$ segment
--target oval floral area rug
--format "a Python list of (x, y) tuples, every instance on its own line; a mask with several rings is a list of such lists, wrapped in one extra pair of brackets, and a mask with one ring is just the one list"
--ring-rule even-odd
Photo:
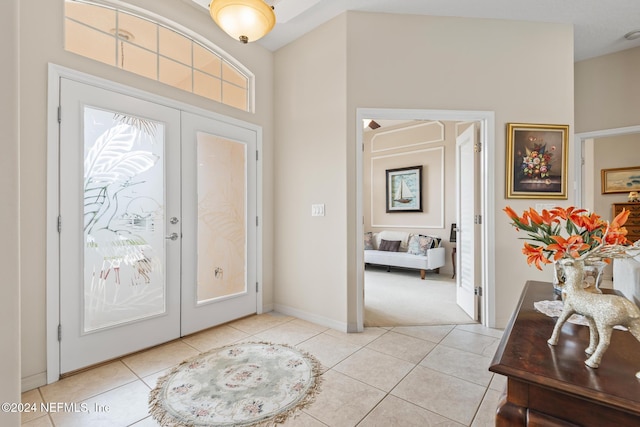
[(320, 363), (312, 356), (287, 345), (264, 343), (246, 342), (215, 349), (187, 360), (159, 379), (156, 386), (150, 393), (150, 412), (155, 420), (163, 427), (194, 426), (240, 426), (271, 425), (283, 422), (291, 414), (312, 402), (319, 385)]

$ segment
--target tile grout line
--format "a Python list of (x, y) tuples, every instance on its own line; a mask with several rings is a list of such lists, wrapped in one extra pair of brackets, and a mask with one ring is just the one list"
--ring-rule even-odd
[[(449, 334), (455, 330), (457, 325), (455, 325), (428, 353), (418, 362), (414, 364), (413, 368), (398, 381), (392, 389), (385, 393), (385, 396), (359, 420), (356, 425), (360, 424), (388, 397), (392, 396), (420, 409), (424, 410), (457, 423), (459, 422), (439, 413), (423, 407), (393, 394), (393, 390), (395, 390), (403, 380), (407, 378), (410, 374), (416, 370), (418, 366), (422, 366), (421, 363), (439, 346), (460, 350), (455, 348), (446, 346), (447, 345), (441, 343)], [(460, 377), (436, 370), (436, 371), (446, 375), (480, 386), (484, 388), (484, 391), (482, 396), (468, 426), (472, 425), (479, 412), (481, 407), (490, 387), (491, 381), (485, 386), (473, 382)], [(469, 332), (477, 335), (486, 336), (475, 332)], [(380, 389), (370, 384), (364, 383), (379, 390)], [(355, 380), (358, 380), (346, 374), (343, 374)], [(467, 352), (471, 354), (478, 355), (477, 353)], [(430, 340), (424, 340), (423, 341), (431, 342)], [(369, 350), (376, 351), (373, 348)]]
[[(383, 390), (370, 384), (364, 382), (345, 373), (335, 371), (352, 379), (368, 386), (384, 392), (385, 394), (356, 424), (356, 426), (360, 424), (388, 397), (392, 396), (423, 410), (443, 416), (434, 412), (392, 394), (393, 390), (416, 369), (425, 358), (439, 345), (437, 343), (433, 348), (426, 353), (417, 363), (409, 362), (391, 355), (377, 351), (374, 349), (367, 349), (383, 355), (393, 357), (404, 362), (413, 363), (413, 367), (397, 381), (395, 385), (388, 391)], [(392, 331), (393, 330), (387, 330), (386, 332), (357, 351), (359, 351), (365, 348), (369, 345)], [(427, 340), (421, 340), (424, 341), (431, 342)]]
[(479, 404), (474, 413), (470, 423), (469, 426), (473, 425), (473, 423), (478, 415), (482, 406), (482, 404), (484, 401), (487, 395), (489, 390), (489, 386), (487, 386), (484, 392)]
[[(321, 330), (303, 325), (296, 325), (303, 329), (308, 330), (311, 335), (292, 345), (299, 348), (306, 342), (323, 335), (357, 348), (330, 366), (319, 375), (323, 376), (330, 371), (339, 374), (372, 388), (384, 392), (384, 396), (353, 425), (359, 425), (390, 396), (401, 400), (411, 405), (450, 420), (450, 418), (392, 394), (395, 389), (436, 349), (440, 346), (466, 352), (477, 356), (488, 357), (483, 353), (469, 352), (465, 350), (441, 344), (453, 331), (458, 330), (471, 334), (499, 340), (496, 336), (462, 328), (458, 329), (458, 325), (449, 325), (453, 327), (437, 342), (400, 332), (393, 327), (388, 329), (383, 327), (371, 327), (371, 329), (379, 329), (382, 333), (365, 342), (361, 340), (352, 340), (327, 333), (333, 329), (329, 328)], [(334, 369), (338, 365), (354, 355), (362, 351), (364, 349), (370, 350), (381, 355), (387, 356), (414, 365), (387, 391)], [(415, 362), (403, 359), (392, 354), (388, 354), (370, 347), (375, 342), (390, 334), (390, 332), (434, 345), (419, 361)], [(294, 322), (298, 319), (294, 317), (287, 317), (281, 321), (273, 322), (269, 327), (250, 333), (233, 325), (233, 322), (225, 324), (236, 331), (247, 336), (232, 342), (240, 342), (244, 340), (257, 340), (264, 341), (257, 335)], [(84, 401), (115, 390), (120, 387), (131, 384), (139, 380), (149, 389), (154, 389), (145, 382), (142, 376), (137, 373), (125, 362), (123, 357), (115, 360), (122, 363), (136, 378), (117, 386), (80, 400)], [(484, 386), (453, 375), (442, 372), (444, 374), (484, 387), (484, 391), (471, 420), (471, 425), (475, 420), (488, 393), (494, 377), (493, 375), (488, 385)], [(187, 342), (182, 337), (178, 340), (189, 348), (195, 350), (199, 355), (206, 352), (199, 349)], [(321, 424), (327, 425), (303, 409), (304, 413)], [(38, 387), (38, 393), (42, 401), (45, 402), (42, 387)], [(52, 426), (56, 426), (50, 413), (45, 413)], [(148, 415), (129, 425), (133, 425), (148, 418)], [(483, 352), (491, 346), (482, 346)], [(171, 370), (176, 364), (162, 370)], [(257, 327), (259, 322), (249, 324)], [(427, 326), (443, 326), (441, 325), (423, 325)], [(212, 329), (223, 325), (218, 325)], [(155, 374), (151, 373), (146, 376)]]

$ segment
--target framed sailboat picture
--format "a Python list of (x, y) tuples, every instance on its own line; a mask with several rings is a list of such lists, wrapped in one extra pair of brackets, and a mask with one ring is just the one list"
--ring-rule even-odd
[(386, 170), (386, 212), (422, 212), (422, 166), (413, 166), (404, 168)]

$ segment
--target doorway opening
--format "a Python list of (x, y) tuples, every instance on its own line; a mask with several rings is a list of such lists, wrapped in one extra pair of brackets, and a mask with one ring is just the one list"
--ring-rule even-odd
[[(493, 245), (484, 238), (493, 224), (493, 194), (492, 151), (494, 128), (494, 112), (432, 110), (357, 109), (357, 169), (358, 219), (357, 257), (358, 263), (357, 288), (358, 330), (363, 330), (365, 318), (365, 277), (363, 236), (365, 231), (389, 229), (394, 230), (411, 230), (417, 234), (432, 235), (441, 239), (441, 244), (446, 247), (446, 261), (441, 275), (432, 274), (431, 278), (443, 277), (451, 281), (453, 264), (457, 267), (455, 284), (458, 302), (462, 307), (460, 294), (466, 294), (467, 305), (473, 304), (469, 317), (478, 320), (477, 314), (481, 313), (480, 320), (485, 327), (495, 323), (493, 288)], [(371, 195), (371, 181), (380, 179), (377, 175), (384, 174), (388, 160), (392, 158), (392, 163), (400, 161), (422, 163), (436, 174), (432, 178), (443, 179), (442, 194), (433, 194), (423, 215), (414, 217), (415, 224), (403, 224), (402, 214), (388, 215), (379, 210), (376, 217), (374, 198), (386, 197), (380, 194)], [(365, 127), (371, 120), (380, 133), (380, 127), (390, 126), (389, 131), (406, 128), (432, 127), (435, 137), (423, 137), (419, 143), (409, 147), (406, 155), (402, 154), (402, 148), (388, 146), (394, 138), (380, 139), (374, 149), (374, 155), (367, 153)], [(477, 151), (477, 173), (470, 175), (459, 174), (460, 143), (454, 140), (450, 152), (445, 153), (442, 142), (445, 138), (437, 136), (438, 132), (444, 132), (446, 127), (450, 128), (448, 132), (460, 137), (469, 126), (477, 129), (471, 133), (478, 139), (470, 145), (472, 153)], [(449, 243), (451, 224), (458, 222), (457, 230), (478, 236), (475, 240), (478, 244), (468, 251), (465, 260), (467, 268), (470, 260), (478, 260), (477, 273), (471, 272), (473, 276), (465, 278), (469, 271), (461, 275), (459, 235), (455, 259), (451, 261), (452, 249), (456, 243)], [(460, 219), (456, 200), (463, 196), (468, 195), (470, 191), (479, 203)], [(438, 165), (439, 160), (429, 168), (429, 160), (422, 161), (411, 151), (423, 153), (442, 153), (442, 165)], [(437, 193), (441, 188), (437, 185), (431, 191)], [(423, 286), (428, 286), (429, 274)]]
[[(576, 176), (574, 201), (576, 205), (587, 209), (595, 209), (598, 203), (594, 198), (599, 189), (594, 180), (601, 178), (599, 171), (595, 164), (594, 151), (597, 144), (605, 144), (615, 138), (622, 142), (624, 138), (640, 134), (640, 125), (580, 133), (574, 135), (576, 149), (574, 152), (574, 162), (577, 171), (581, 171)], [(630, 165), (635, 166), (639, 158), (629, 158), (629, 154), (638, 152), (634, 149), (629, 151), (620, 152), (619, 161), (613, 158), (613, 163), (608, 163), (617, 167), (628, 166), (622, 162), (632, 161)], [(610, 157), (616, 157), (615, 151)], [(595, 179), (588, 179), (592, 177)]]
[[(577, 172), (576, 176), (574, 201), (576, 206), (601, 214), (605, 220), (614, 220), (612, 204), (628, 202), (628, 193), (613, 193), (603, 194), (601, 187), (601, 170), (629, 167), (637, 167), (640, 163), (640, 153), (637, 149), (637, 140), (640, 133), (640, 125), (602, 130), (575, 134), (574, 162)], [(603, 274), (604, 287), (613, 287), (613, 265), (611, 264), (605, 267)]]

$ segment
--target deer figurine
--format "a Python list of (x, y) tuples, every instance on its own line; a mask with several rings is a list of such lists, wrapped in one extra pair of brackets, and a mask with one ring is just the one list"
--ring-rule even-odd
[[(547, 343), (551, 345), (557, 345), (561, 328), (573, 313), (581, 314), (587, 319), (590, 331), (590, 343), (585, 353), (590, 356), (584, 363), (591, 368), (598, 368), (603, 355), (609, 346), (613, 327), (617, 325), (625, 326), (636, 339), (640, 342), (640, 309), (629, 300), (619, 295), (591, 293), (585, 290), (582, 285), (584, 276), (584, 259), (568, 259), (560, 261), (564, 264), (566, 278), (562, 293), (564, 303), (563, 310), (556, 323), (551, 337)], [(636, 377), (640, 379), (640, 372), (636, 372)]]

